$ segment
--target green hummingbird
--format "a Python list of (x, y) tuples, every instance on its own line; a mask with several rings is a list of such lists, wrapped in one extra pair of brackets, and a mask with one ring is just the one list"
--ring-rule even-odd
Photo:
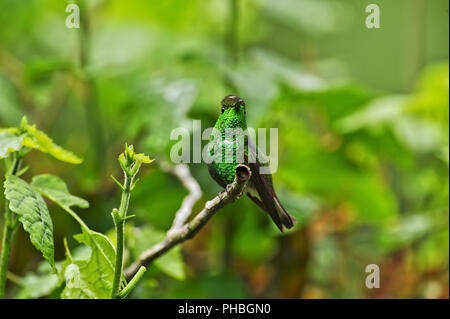
[[(248, 166), (251, 171), (251, 177), (244, 191), (245, 194), (263, 210), (268, 213), (278, 228), (283, 232), (283, 226), (289, 229), (293, 226), (296, 221), (294, 217), (288, 214), (280, 202), (275, 192), (272, 181), (272, 177), (270, 170), (265, 173), (261, 173), (260, 167), (268, 168), (268, 163), (263, 164), (259, 161), (257, 155), (262, 154), (253, 141), (244, 133), (247, 129), (246, 118), (246, 106), (244, 101), (240, 97), (233, 95), (228, 95), (221, 101), (221, 113), (214, 127), (213, 133), (210, 138), (210, 149), (209, 154), (212, 160), (208, 165), (208, 170), (213, 179), (221, 186), (225, 188), (234, 181), (236, 166), (242, 163)], [(220, 150), (219, 155), (217, 155), (217, 150)], [(238, 157), (240, 151), (242, 156)]]

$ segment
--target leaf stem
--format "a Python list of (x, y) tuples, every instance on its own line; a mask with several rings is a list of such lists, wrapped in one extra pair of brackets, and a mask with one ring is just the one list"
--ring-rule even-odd
[[(9, 202), (5, 197), (5, 215), (4, 228), (2, 242), (2, 247), (0, 259), (0, 298), (4, 298), (5, 294), (5, 290), (8, 268), (9, 261), (14, 233), (17, 227), (17, 218), (13, 212), (9, 208)], [(21, 157), (15, 153), (14, 156), (14, 160), (12, 164), (10, 174), (16, 175), (19, 170), (21, 162)]]

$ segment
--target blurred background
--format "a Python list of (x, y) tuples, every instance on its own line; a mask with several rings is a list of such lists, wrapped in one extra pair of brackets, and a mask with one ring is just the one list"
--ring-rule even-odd
[[(111, 209), (119, 204), (120, 193), (110, 176), (121, 176), (117, 159), (126, 141), (158, 161), (142, 169), (141, 180), (132, 195), (130, 212), (137, 215), (127, 230), (127, 263), (164, 236), (187, 191), (177, 177), (162, 170), (158, 164), (168, 160), (173, 141), (168, 138), (174, 127), (192, 128), (192, 119), (201, 119), (203, 129), (213, 125), (220, 111), (219, 101), (227, 94), (237, 94), (246, 101), (249, 127), (279, 128), (279, 167), (273, 179), (282, 204), (299, 221), (293, 230), (281, 235), (265, 213), (245, 197), (221, 210), (197, 236), (155, 262), (131, 298), (449, 298), (449, 13), (447, 0), (379, 0), (381, 29), (367, 29), (365, 8), (372, 0), (278, 0), (104, 1), (0, 0), (0, 127), (17, 126), (23, 114), (58, 143), (85, 159), (79, 167), (57, 162), (44, 154), (32, 151), (26, 158), (31, 167), (24, 177), (48, 172), (63, 177), (72, 193), (87, 199), (92, 207), (77, 212), (93, 230), (112, 234)], [(20, 228), (13, 249), (10, 278), (23, 277), (22, 285), (9, 284), (11, 297), (59, 297), (60, 286), (49, 284), (41, 257)], [(82, 250), (72, 236), (80, 232), (78, 224), (62, 210), (49, 203), (55, 230), (56, 260), (64, 259), (63, 238), (67, 238), (72, 251)], [(188, 165), (204, 193), (193, 211), (197, 211), (221, 190), (209, 176), (205, 164)], [(78, 3), (81, 11), (81, 29), (65, 28), (67, 4)], [(377, 264), (381, 272), (380, 289), (365, 288), (366, 265)]]

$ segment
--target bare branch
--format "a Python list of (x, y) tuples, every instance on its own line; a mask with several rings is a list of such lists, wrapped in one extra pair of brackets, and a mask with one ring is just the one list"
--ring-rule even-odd
[(168, 233), (165, 239), (142, 253), (137, 261), (136, 261), (125, 270), (125, 277), (128, 280), (134, 276), (141, 266), (147, 266), (157, 258), (161, 256), (175, 246), (195, 236), (198, 232), (214, 215), (219, 210), (229, 203), (240, 197), (251, 175), (251, 170), (245, 165), (241, 164), (237, 166), (235, 178), (232, 184), (223, 192), (210, 201), (206, 202), (205, 207), (188, 223), (179, 228), (175, 229)]
[(172, 226), (168, 232), (168, 234), (172, 233), (173, 231), (182, 227), (186, 222), (189, 218), (192, 213), (193, 207), (197, 201), (201, 198), (202, 192), (198, 183), (195, 178), (193, 178), (190, 172), (189, 166), (185, 164), (179, 164), (175, 166), (169, 166), (169, 164), (164, 164), (160, 166), (164, 170), (169, 172), (173, 174), (181, 181), (183, 185), (189, 192), (189, 193), (184, 199), (179, 209), (176, 213)]

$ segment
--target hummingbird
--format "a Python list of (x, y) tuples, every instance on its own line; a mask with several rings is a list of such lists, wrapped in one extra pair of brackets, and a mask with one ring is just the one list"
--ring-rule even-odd
[[(247, 130), (246, 115), (246, 105), (242, 98), (235, 95), (227, 95), (221, 102), (221, 112), (214, 127), (213, 133), (210, 138), (210, 150), (209, 154), (212, 155), (212, 161), (208, 164), (208, 170), (211, 176), (218, 184), (226, 189), (234, 180), (236, 167), (240, 164), (245, 164), (251, 169), (251, 177), (244, 191), (245, 195), (247, 196), (264, 211), (267, 212), (280, 231), (283, 232), (284, 228), (292, 228), (296, 220), (284, 209), (277, 196), (274, 189), (270, 170), (265, 170), (263, 174), (259, 171), (262, 166), (268, 169), (268, 163), (261, 163), (258, 159), (257, 155), (262, 154), (250, 137), (244, 132)], [(228, 151), (233, 156), (227, 160), (223, 160)], [(216, 149), (222, 150), (219, 156), (213, 156)], [(238, 157), (239, 152), (243, 152), (241, 158)], [(226, 133), (233, 132), (233, 134)]]

